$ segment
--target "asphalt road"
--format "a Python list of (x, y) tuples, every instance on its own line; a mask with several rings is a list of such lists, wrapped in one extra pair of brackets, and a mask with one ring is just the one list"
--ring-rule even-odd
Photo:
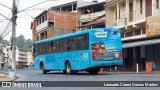
[(90, 75), (86, 72), (79, 72), (78, 74), (74, 75), (67, 75), (62, 73), (62, 71), (53, 71), (47, 74), (43, 74), (42, 71), (38, 70), (29, 70), (21, 69), (20, 71), (20, 69), (16, 71), (17, 75), (21, 77), (21, 78), (18, 79), (18, 81), (156, 81), (160, 80), (160, 75), (150, 74), (132, 74), (116, 72), (101, 72), (97, 75)]
[[(129, 73), (111, 72), (102, 72), (97, 75), (89, 75), (89, 74), (85, 72), (81, 72), (75, 75), (66, 75), (61, 73), (63, 72), (58, 71), (54, 71), (44, 75), (41, 71), (37, 70), (33, 70), (21, 69), (20, 71), (20, 69), (16, 71), (17, 75), (21, 78), (17, 79), (17, 81), (160, 81), (160, 75), (156, 74), (133, 74)], [(106, 89), (113, 90), (119, 90), (117, 89), (126, 90), (152, 90), (159, 90), (160, 88), (154, 87), (71, 87), (73, 88), (67, 87), (55, 87), (53, 88), (4, 88), (0, 88), (0, 90), (10, 90), (8, 89), (17, 90), (50, 90), (108, 90)]]

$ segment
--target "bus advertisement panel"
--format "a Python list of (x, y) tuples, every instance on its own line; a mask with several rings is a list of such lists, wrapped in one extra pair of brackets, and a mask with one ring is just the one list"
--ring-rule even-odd
[(112, 29), (112, 30), (99, 29), (94, 32), (90, 34), (92, 34), (91, 37), (91, 41), (92, 55), (92, 59), (96, 61), (102, 61), (113, 60), (117, 60), (122, 59), (122, 48), (121, 41), (120, 32), (117, 30)]

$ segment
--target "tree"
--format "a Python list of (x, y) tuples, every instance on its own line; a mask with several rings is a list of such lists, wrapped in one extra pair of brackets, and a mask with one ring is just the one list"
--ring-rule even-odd
[[(27, 41), (23, 35), (19, 35), (21, 36), (17, 36), (16, 39), (16, 46), (17, 48), (21, 48), (28, 51), (32, 49), (32, 40), (31, 39), (27, 39)], [(11, 37), (10, 42), (12, 39)]]
[(5, 46), (9, 45), (9, 41), (5, 40), (3, 40), (3, 39), (0, 35), (0, 44), (1, 42), (3, 46)]
[(32, 48), (32, 40), (30, 39), (28, 39), (26, 40), (27, 50), (31, 50)]
[(16, 45), (18, 48), (22, 48), (25, 44), (26, 41), (24, 36), (22, 35), (21, 35), (17, 37), (16, 40)]

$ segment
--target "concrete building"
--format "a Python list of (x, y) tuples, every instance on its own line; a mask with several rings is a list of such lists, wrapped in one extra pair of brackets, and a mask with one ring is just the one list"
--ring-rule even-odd
[(106, 0), (105, 8), (106, 12), (106, 27), (120, 28), (121, 32), (123, 47), (124, 62), (124, 66), (121, 68), (124, 70), (132, 70), (132, 71), (136, 70), (136, 66), (138, 63), (139, 67), (140, 72), (141, 71), (145, 70), (145, 62), (147, 61), (151, 61), (155, 62), (156, 66), (156, 70), (160, 70), (160, 23), (160, 0)]
[[(16, 48), (16, 68), (24, 68), (28, 65), (33, 65), (33, 57), (32, 52), (27, 51), (22, 49)], [(0, 62), (1, 64), (0, 67), (1, 65), (0, 69), (7, 69), (11, 68), (12, 60), (12, 55), (11, 46), (2, 46), (0, 52), (1, 50), (0, 55)]]
[(36, 17), (35, 18), (33, 22), (32, 23), (31, 27), (33, 34), (32, 33), (33, 37), (33, 42), (44, 39), (49, 38), (60, 35), (70, 33), (75, 32), (76, 26), (76, 14), (75, 12), (77, 4), (76, 2), (70, 2), (72, 3), (62, 4), (64, 5), (55, 6), (50, 9), (47, 11), (45, 11), (40, 14)]
[(16, 68), (25, 68), (27, 64), (28, 61), (26, 60), (28, 60), (27, 51), (23, 49), (17, 48), (16, 51)]
[(77, 3), (77, 30), (81, 31), (79, 30), (81, 30), (93, 28), (101, 28), (105, 27), (105, 13), (104, 6), (105, 2), (99, 2), (96, 0), (91, 1), (93, 2), (87, 2), (79, 0)]
[(27, 52), (27, 62), (28, 60), (27, 65), (33, 65), (34, 64), (33, 60), (33, 56), (31, 51), (29, 52)]
[(66, 12), (76, 12), (77, 8), (77, 1), (72, 1), (74, 2), (71, 2), (59, 5), (55, 6), (54, 6), (51, 8), (50, 9), (51, 11), (55, 11)]

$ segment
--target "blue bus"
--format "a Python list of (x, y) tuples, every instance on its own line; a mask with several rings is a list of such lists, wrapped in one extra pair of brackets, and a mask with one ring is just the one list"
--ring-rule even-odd
[(88, 74), (98, 74), (100, 68), (115, 67), (123, 64), (122, 53), (122, 47), (120, 30), (119, 29), (111, 28), (94, 28), (96, 29), (86, 30), (82, 31), (64, 35), (51, 38), (43, 40), (38, 41), (34, 43), (34, 69), (37, 70), (41, 69), (45, 75), (49, 71), (59, 70), (63, 71), (63, 73), (69, 74), (69, 75), (77, 73), (79, 71), (86, 71), (90, 73)]

